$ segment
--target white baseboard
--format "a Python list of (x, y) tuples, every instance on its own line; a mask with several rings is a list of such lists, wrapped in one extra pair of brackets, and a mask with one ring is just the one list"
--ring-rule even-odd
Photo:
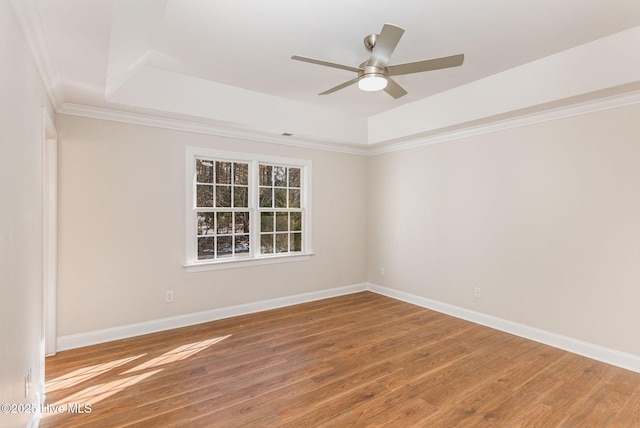
[(43, 390), (45, 385), (40, 385), (35, 397), (35, 403), (33, 403), (36, 407), (37, 411), (30, 414), (29, 419), (27, 423), (27, 428), (37, 428), (42, 418), (42, 407), (45, 402), (45, 398)]
[(640, 356), (626, 353), (503, 319), (423, 297), (370, 283), (361, 283), (352, 285), (296, 295), (233, 306), (128, 325), (78, 334), (59, 337), (57, 341), (57, 349), (61, 351), (177, 328), (278, 308), (364, 291), (369, 291), (492, 328), (613, 365), (640, 373)]
[(640, 356), (622, 352), (536, 328), (444, 303), (394, 289), (392, 289), (369, 283), (366, 287), (369, 291), (439, 312), (515, 335), (596, 360), (640, 373)]
[(31, 413), (29, 417), (29, 419), (27, 423), (27, 428), (35, 428), (39, 427), (40, 419), (41, 421), (42, 416), (41, 412), (36, 412), (38, 413)]
[(357, 284), (296, 295), (227, 307), (171, 317), (77, 334), (58, 337), (56, 343), (58, 352), (126, 338), (209, 322), (231, 317), (284, 307), (302, 303), (350, 294), (367, 290), (367, 283)]

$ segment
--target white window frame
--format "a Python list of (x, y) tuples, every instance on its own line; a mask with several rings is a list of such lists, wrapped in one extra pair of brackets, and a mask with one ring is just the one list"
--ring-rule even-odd
[[(311, 249), (311, 161), (303, 159), (268, 156), (249, 153), (233, 152), (187, 146), (186, 153), (186, 262), (182, 266), (189, 272), (194, 272), (252, 266), (259, 265), (308, 260), (314, 254)], [(218, 160), (249, 163), (249, 199), (250, 225), (250, 251), (247, 257), (198, 260), (197, 245), (195, 189), (196, 183), (196, 158), (204, 158)], [(290, 253), (260, 254), (259, 174), (259, 167), (261, 163), (301, 168), (301, 182), (302, 233), (302, 251)]]

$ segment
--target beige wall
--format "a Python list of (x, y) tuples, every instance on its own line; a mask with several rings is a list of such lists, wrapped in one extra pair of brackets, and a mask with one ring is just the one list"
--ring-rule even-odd
[[(69, 335), (362, 282), (363, 280), (640, 356), (640, 343), (633, 339), (640, 317), (634, 303), (640, 300), (640, 263), (640, 169), (640, 106), (636, 105), (496, 132), (460, 140), (366, 158), (350, 155), (259, 143), (61, 115), (56, 122), (60, 136), (60, 197), (59, 336)], [(200, 273), (186, 273), (181, 266), (184, 261), (185, 146), (194, 146), (311, 159), (313, 163), (313, 250), (318, 253), (311, 261)], [(164, 290), (175, 290), (175, 303), (164, 303)], [(473, 287), (482, 287), (482, 298), (473, 298)], [(385, 267), (385, 277), (379, 277), (379, 267)]]
[[(9, 2), (2, 0), (0, 4), (0, 56), (2, 63), (0, 70), (0, 131), (0, 344), (0, 402), (21, 404), (35, 403), (41, 375), (42, 357), (42, 265), (42, 106), (50, 107), (30, 52)], [(10, 414), (0, 413), (0, 427), (25, 427), (29, 418), (29, 414)], [(29, 397), (25, 399), (25, 375), (31, 369), (32, 382)]]
[[(366, 271), (366, 159), (360, 156), (275, 145), (121, 123), (59, 115), (57, 121), (59, 136), (59, 336), (69, 335), (207, 310), (364, 282)], [(313, 251), (317, 254), (307, 261), (205, 272), (187, 273), (180, 265), (185, 262), (185, 157), (186, 146), (201, 147), (307, 159), (312, 160), (312, 203)], [(174, 290), (174, 303), (164, 303), (164, 293), (168, 289)]]
[[(640, 105), (615, 109), (558, 120), (372, 157), (369, 163), (369, 223), (368, 280), (374, 283), (640, 356), (640, 343), (637, 331), (640, 324), (640, 113)], [(474, 287), (482, 287), (482, 298), (474, 299)], [(385, 277), (379, 275), (379, 267), (385, 267)]]

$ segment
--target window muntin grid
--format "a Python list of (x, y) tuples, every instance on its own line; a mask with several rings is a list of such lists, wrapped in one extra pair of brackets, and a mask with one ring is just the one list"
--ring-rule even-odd
[(259, 168), (259, 202), (260, 224), (260, 254), (269, 254), (296, 253), (303, 251), (303, 245), (302, 220), (303, 216), (302, 203), (302, 168), (289, 166), (260, 163)]
[(251, 226), (251, 214), (249, 200), (249, 178), (250, 164), (246, 162), (241, 162), (196, 158), (195, 203), (196, 220), (197, 260), (245, 257), (249, 257), (251, 250), (250, 238)]

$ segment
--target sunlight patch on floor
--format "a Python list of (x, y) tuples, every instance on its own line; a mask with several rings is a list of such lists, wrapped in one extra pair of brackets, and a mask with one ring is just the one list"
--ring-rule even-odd
[[(231, 336), (229, 335), (216, 337), (179, 346), (147, 361), (141, 363), (132, 368), (120, 373), (121, 377), (116, 380), (104, 383), (92, 384), (81, 390), (66, 396), (56, 402), (52, 406), (63, 406), (72, 403), (89, 403), (93, 405), (138, 383), (164, 370), (158, 367), (186, 359)], [(149, 354), (142, 354), (134, 356), (115, 360), (78, 369), (47, 382), (46, 387), (47, 393), (58, 391), (87, 383), (91, 384), (92, 379), (145, 356)]]
[(229, 335), (223, 336), (179, 346), (174, 349), (126, 371), (122, 374), (127, 374), (167, 364), (186, 359), (202, 351), (210, 346), (220, 342), (225, 339), (231, 336), (230, 333)]
[(139, 355), (120, 359), (104, 363), (81, 368), (56, 378), (46, 383), (46, 392), (52, 392), (62, 389), (69, 388), (91, 379), (109, 371), (146, 355), (147, 354), (141, 354)]
[(159, 373), (163, 369), (160, 369), (144, 373), (133, 376), (125, 377), (108, 383), (100, 384), (90, 387), (71, 395), (67, 396), (63, 399), (53, 404), (55, 406), (65, 406), (71, 403), (89, 403), (93, 405), (127, 388), (140, 382), (149, 377)]

